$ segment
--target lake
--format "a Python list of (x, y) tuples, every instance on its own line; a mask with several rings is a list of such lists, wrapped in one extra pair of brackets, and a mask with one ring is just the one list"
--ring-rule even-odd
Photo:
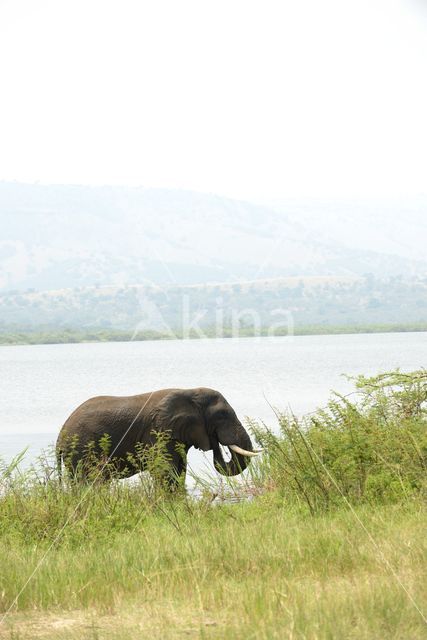
[[(332, 389), (344, 393), (351, 389), (351, 383), (342, 375), (373, 374), (399, 367), (403, 370), (417, 369), (427, 365), (427, 332), (373, 334), (188, 340), (25, 346), (6, 346), (0, 348), (0, 457), (8, 460), (29, 445), (27, 460), (33, 459), (40, 451), (53, 443), (60, 428), (72, 410), (89, 397), (97, 395), (130, 395), (167, 387), (188, 387), (206, 386), (220, 390), (243, 420), (245, 416), (261, 419), (274, 429), (277, 421), (269, 404), (280, 409), (291, 408), (297, 414), (309, 412), (326, 403)], [(196, 471), (211, 464), (211, 457), (191, 449), (188, 462)]]

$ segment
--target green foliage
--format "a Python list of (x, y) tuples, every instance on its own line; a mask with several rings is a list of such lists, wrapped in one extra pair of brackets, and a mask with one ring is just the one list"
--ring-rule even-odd
[(422, 370), (405, 374), (398, 371), (367, 378), (360, 376), (355, 380), (356, 392), (345, 397), (336, 393), (325, 407), (301, 419), (289, 413), (279, 413), (280, 435), (276, 436), (263, 425), (251, 423), (259, 441), (268, 449), (267, 471), (286, 499), (306, 502), (311, 512), (329, 508), (344, 501), (356, 504), (361, 502), (378, 503), (394, 501), (422, 494), (426, 490), (427, 466), (427, 372)]
[[(213, 502), (212, 488), (199, 501), (180, 492), (172, 495), (145, 473), (133, 481), (75, 483), (65, 475), (60, 485), (50, 452), (25, 472), (20, 467), (23, 453), (8, 465), (0, 464), (0, 615), (9, 611), (0, 634), (7, 638), (137, 638), (180, 638), (186, 635), (205, 638), (321, 639), (406, 637), (420, 640), (426, 636), (422, 611), (427, 600), (425, 573), (426, 546), (424, 496), (426, 470), (427, 372), (402, 373), (397, 371), (370, 378), (359, 376), (353, 396), (333, 396), (327, 407), (299, 421), (293, 415), (280, 415), (281, 435), (273, 435), (262, 425), (252, 424), (266, 448), (262, 463), (250, 466), (242, 484), (230, 483), (230, 492), (252, 482), (254, 500), (237, 503)], [(136, 452), (135, 464), (140, 455), (154, 477), (163, 478), (165, 467), (164, 445), (160, 438), (158, 446)], [(102, 464), (109, 465), (110, 441), (102, 439)]]
[[(71, 290), (20, 293), (16, 291), (0, 292), (0, 344), (66, 343), (89, 341), (111, 341), (161, 339), (183, 336), (184, 304), (190, 303), (190, 317), (202, 308), (205, 312), (198, 323), (206, 336), (218, 336), (217, 319), (219, 304), (224, 318), (224, 326), (221, 331), (225, 337), (232, 334), (233, 316), (240, 317), (240, 336), (253, 336), (257, 329), (250, 314), (245, 316), (245, 310), (255, 310), (263, 334), (268, 335), (268, 328), (273, 326), (275, 335), (288, 335), (286, 316), (279, 328), (277, 310), (291, 311), (296, 334), (347, 333), (389, 331), (427, 330), (427, 278), (423, 276), (400, 278), (377, 279), (369, 275), (363, 278), (292, 277), (275, 279), (253, 283), (186, 286), (182, 285), (171, 285), (161, 288), (145, 285), (130, 285), (123, 287), (89, 287)], [(151, 315), (154, 308), (159, 319), (158, 326), (152, 324)], [(198, 331), (192, 330), (190, 337), (198, 338)], [(138, 325), (138, 333), (134, 335), (134, 327)]]
[[(323, 639), (408, 637), (421, 640), (425, 633), (424, 622), (398, 580), (410, 588), (410, 597), (422, 607), (427, 595), (423, 562), (426, 553), (425, 522), (420, 502), (408, 500), (396, 505), (357, 508), (357, 517), (375, 540), (374, 545), (353, 513), (345, 509), (314, 517), (301, 510), (285, 507), (279, 496), (272, 492), (250, 503), (213, 505), (188, 499), (147, 501), (138, 489), (97, 487), (82, 500), (86, 489), (28, 496), (14, 495), (20, 506), (6, 504), (15, 511), (7, 529), (0, 529), (0, 615), (12, 608), (1, 631), (20, 639), (49, 638), (181, 638), (191, 634), (195, 637), (241, 639), (251, 637), (270, 639), (318, 638)], [(18, 515), (27, 525), (15, 532)], [(7, 509), (2, 505), (2, 521)]]
[[(26, 469), (19, 468), (25, 453), (20, 454), (8, 465), (0, 460), (0, 539), (16, 538), (27, 544), (37, 544), (48, 540), (57, 545), (79, 547), (89, 537), (101, 538), (125, 531), (132, 531), (147, 514), (162, 509), (162, 505), (172, 499), (169, 455), (167, 451), (168, 435), (162, 432), (151, 447), (139, 446), (133, 455), (128, 456), (129, 466), (146, 470), (130, 482), (120, 480), (126, 471), (117, 469), (115, 461), (110, 459), (111, 439), (108, 435), (102, 437), (97, 448), (92, 442), (86, 446), (84, 456), (75, 471), (68, 471), (66, 464), (59, 476), (53, 451), (44, 452), (36, 462)], [(78, 447), (77, 439), (73, 438), (67, 458), (71, 460)], [(179, 483), (173, 492), (174, 500), (180, 493)]]
[[(182, 333), (177, 328), (172, 334), (146, 330), (138, 332), (136, 336), (130, 331), (107, 329), (94, 329), (88, 330), (81, 328), (63, 330), (55, 328), (46, 329), (42, 331), (36, 330), (19, 330), (4, 328), (0, 330), (0, 345), (67, 344), (95, 342), (127, 342), (134, 341), (184, 339)], [(306, 325), (301, 324), (294, 327), (293, 335), (343, 335), (341, 334), (427, 332), (427, 322), (394, 324), (393, 323), (373, 324), (320, 325), (318, 324)], [(269, 336), (271, 331), (265, 326), (259, 328), (251, 326), (240, 326), (238, 333), (239, 337)], [(227, 338), (233, 337), (234, 331), (231, 326), (224, 326), (219, 337), (215, 326), (207, 326), (203, 328), (203, 337), (210, 338), (222, 337)], [(274, 328), (274, 336), (287, 336), (291, 333), (288, 326)], [(187, 336), (191, 339), (200, 339), (199, 331), (191, 330)]]

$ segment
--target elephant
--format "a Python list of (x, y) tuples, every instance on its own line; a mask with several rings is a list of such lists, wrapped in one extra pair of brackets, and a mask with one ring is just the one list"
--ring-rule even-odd
[[(59, 434), (56, 446), (58, 468), (61, 476), (62, 461), (75, 478), (78, 471), (81, 478), (87, 479), (90, 467), (86, 463), (89, 450), (98, 462), (101, 476), (106, 467), (110, 470), (110, 464), (102, 464), (102, 459), (114, 464), (112, 469), (123, 477), (128, 477), (146, 469), (142, 458), (135, 458), (136, 452), (150, 450), (163, 437), (167, 463), (164, 475), (170, 489), (175, 489), (186, 470), (186, 455), (191, 446), (204, 451), (213, 450), (215, 467), (222, 475), (231, 476), (239, 474), (246, 468), (251, 457), (258, 455), (261, 450), (254, 450), (249, 436), (233, 409), (221, 393), (209, 388), (202, 387), (190, 389), (170, 388), (126, 397), (110, 396), (98, 396), (85, 401), (68, 417)], [(224, 460), (220, 445), (228, 447), (232, 458), (228, 461)], [(109, 447), (107, 454), (103, 448), (106, 437)]]

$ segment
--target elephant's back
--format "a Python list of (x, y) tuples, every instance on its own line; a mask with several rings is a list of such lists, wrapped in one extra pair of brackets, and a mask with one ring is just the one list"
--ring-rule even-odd
[(113, 443), (121, 438), (126, 434), (127, 438), (133, 440), (139, 436), (144, 427), (144, 422), (151, 422), (152, 411), (159, 401), (172, 390), (166, 389), (157, 391), (130, 396), (99, 396), (90, 398), (77, 407), (66, 420), (58, 436), (57, 445), (63, 452), (76, 446), (80, 449), (90, 442), (99, 440), (103, 435), (108, 434)]
[(63, 425), (58, 437), (57, 446), (65, 453), (75, 448), (80, 449), (84, 447), (90, 442), (99, 440), (106, 433), (111, 437), (117, 434), (124, 422), (130, 425), (137, 414), (134, 409), (134, 404), (131, 399), (112, 396), (97, 396), (87, 400), (80, 405), (72, 412)]

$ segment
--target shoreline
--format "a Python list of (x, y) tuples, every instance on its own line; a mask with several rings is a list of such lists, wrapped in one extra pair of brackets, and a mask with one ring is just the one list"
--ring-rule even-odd
[(244, 328), (240, 329), (237, 336), (233, 336), (232, 328), (224, 328), (221, 335), (216, 335), (215, 329), (209, 328), (204, 329), (201, 336), (197, 331), (184, 336), (178, 332), (169, 334), (152, 331), (137, 334), (134, 338), (134, 332), (123, 330), (98, 329), (94, 331), (79, 329), (54, 329), (30, 331), (26, 330), (10, 330), (0, 331), (0, 346), (40, 345), (53, 344), (81, 344), (119, 342), (130, 342), (176, 340), (230, 339), (234, 337), (250, 338), (265, 337), (285, 337), (319, 335), (341, 335), (427, 332), (427, 323), (404, 324), (400, 323), (390, 324), (342, 325), (309, 325), (297, 327), (290, 333), (288, 327), (276, 328), (272, 335), (267, 328), (254, 331), (252, 328)]

